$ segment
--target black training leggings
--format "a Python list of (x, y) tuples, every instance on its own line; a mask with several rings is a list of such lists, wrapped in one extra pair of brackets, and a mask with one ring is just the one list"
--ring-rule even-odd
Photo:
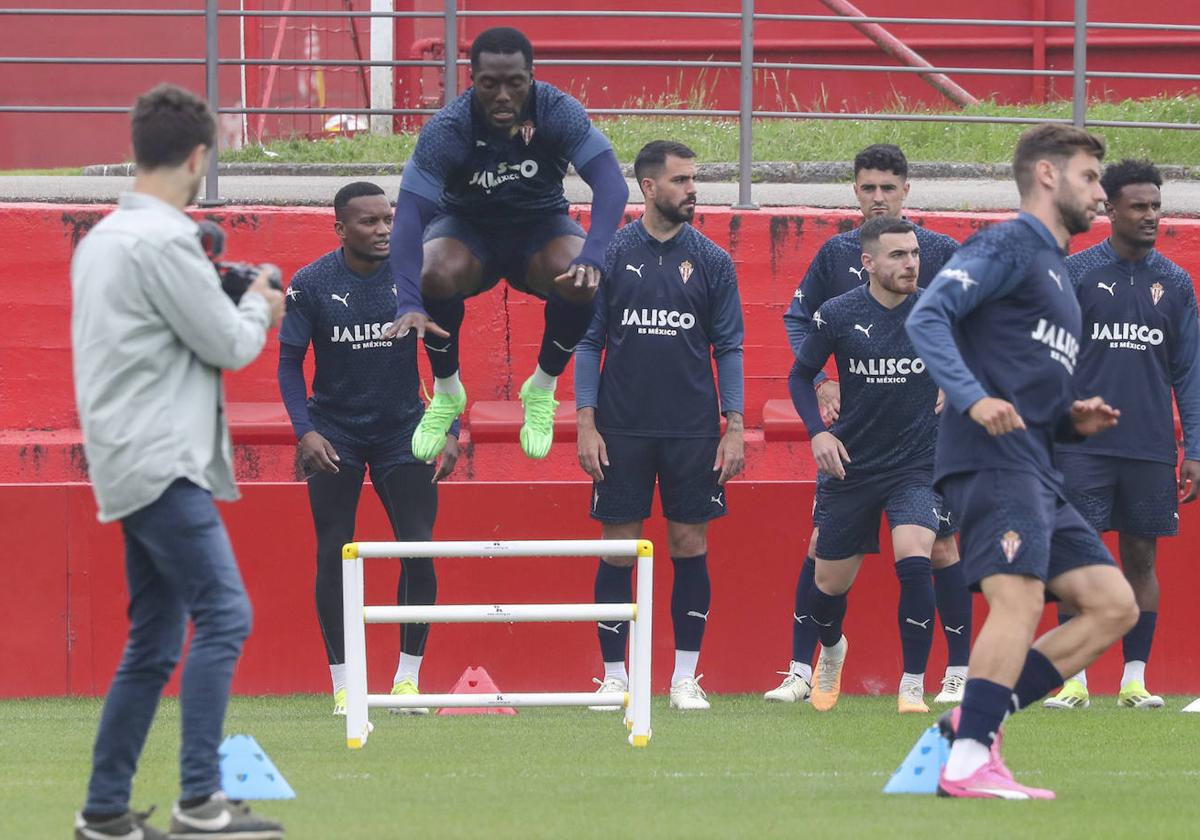
[[(358, 502), (364, 478), (364, 472), (343, 466), (338, 473), (318, 472), (307, 480), (311, 508), (317, 539), (317, 567), (314, 598), (330, 665), (345, 662), (343, 622), (342, 581), (342, 545), (353, 540)], [(431, 481), (434, 471), (432, 464), (397, 465), (373, 485), (389, 517), (395, 538), (400, 541), (422, 541), (431, 539), (437, 508), (437, 488)], [(436, 603), (437, 583), (432, 558), (410, 558), (402, 561), (396, 599), (397, 605), (424, 605)], [(429, 624), (403, 624), (401, 628), (401, 651), (413, 655), (423, 656)]]

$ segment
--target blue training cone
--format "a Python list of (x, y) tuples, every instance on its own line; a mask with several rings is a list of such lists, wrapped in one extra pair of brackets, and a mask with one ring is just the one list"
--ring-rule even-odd
[(291, 799), (296, 797), (295, 792), (252, 736), (246, 735), (231, 735), (225, 739), (219, 748), (220, 764), (223, 790), (230, 799)]
[(884, 787), (883, 792), (887, 794), (936, 794), (940, 773), (949, 757), (949, 744), (939, 731), (936, 724), (925, 731)]

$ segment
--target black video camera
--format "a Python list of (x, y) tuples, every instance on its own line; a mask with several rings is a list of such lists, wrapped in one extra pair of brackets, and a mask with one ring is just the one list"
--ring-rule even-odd
[(260, 265), (244, 262), (227, 262), (220, 259), (225, 249), (225, 234), (222, 228), (214, 222), (206, 220), (198, 222), (200, 244), (217, 271), (224, 291), (236, 305), (261, 270), (269, 272), (268, 282), (275, 290), (283, 291), (281, 270), (273, 264), (265, 263)]

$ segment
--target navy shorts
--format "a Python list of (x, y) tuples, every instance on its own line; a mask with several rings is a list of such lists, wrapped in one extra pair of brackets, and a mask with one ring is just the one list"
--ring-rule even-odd
[(1097, 533), (1071, 504), (1032, 473), (1015, 470), (983, 470), (949, 476), (942, 481), (941, 489), (948, 503), (957, 513), (961, 530), (961, 556), (967, 583), (976, 591), (984, 578), (999, 574), (1011, 574), (1035, 577), (1045, 582), (1076, 568), (1092, 565), (1115, 565), (1113, 558)]
[[(365, 474), (369, 465), (372, 482), (379, 482), (394, 466), (422, 464), (411, 452), (412, 428), (369, 442), (365, 442), (345, 433), (332, 424), (322, 422), (320, 418), (312, 416), (316, 431), (326, 438), (334, 448), (339, 458), (338, 464), (341, 469), (352, 469)], [(306, 481), (313, 471), (300, 462), (298, 457), (298, 468)], [(430, 465), (431, 477), (434, 466)]]
[(504, 278), (514, 289), (540, 297), (546, 296), (529, 288), (525, 283), (531, 258), (552, 240), (565, 236), (586, 237), (586, 233), (578, 223), (565, 213), (551, 213), (536, 219), (523, 221), (517, 224), (482, 225), (452, 214), (438, 214), (425, 229), (423, 242), (439, 238), (451, 238), (463, 243), (483, 266), (483, 283), (474, 295), (488, 291)]
[(886, 513), (890, 530), (902, 525), (918, 525), (936, 533), (946, 514), (942, 510), (941, 500), (932, 485), (932, 469), (905, 468), (866, 477), (839, 480), (823, 474), (819, 477), (814, 510), (814, 523), (818, 530), (816, 556), (823, 560), (841, 560), (860, 554), (874, 554), (880, 551), (879, 535), (882, 515)]
[(593, 483), (591, 517), (601, 522), (622, 523), (645, 520), (650, 514), (654, 488), (657, 479), (665, 518), (671, 521), (688, 524), (702, 523), (724, 516), (727, 510), (724, 488), (717, 483), (719, 471), (712, 470), (720, 438), (678, 438), (646, 437), (616, 434), (603, 434), (610, 465), (604, 468), (605, 481)]
[(1064, 474), (1066, 497), (1089, 524), (1099, 532), (1114, 530), (1124, 534), (1146, 537), (1175, 536), (1178, 532), (1178, 503), (1176, 474), (1173, 464), (1078, 452), (1059, 452), (1057, 456), (1058, 465)]

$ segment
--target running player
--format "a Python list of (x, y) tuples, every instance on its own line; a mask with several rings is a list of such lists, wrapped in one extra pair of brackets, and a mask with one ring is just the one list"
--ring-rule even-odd
[[(951, 516), (945, 509), (939, 514), (938, 535), (931, 555), (937, 608), (948, 648), (948, 665), (935, 703), (960, 702), (966, 678), (971, 634), (971, 595), (963, 579)], [(783, 319), (794, 354), (812, 329), (812, 314), (827, 301), (864, 284), (860, 228), (835, 235), (822, 245), (795, 293)], [(854, 193), (864, 218), (903, 218), (904, 203), (910, 190), (907, 160), (901, 149), (892, 144), (876, 144), (863, 149), (854, 159)], [(792, 626), (792, 659), (780, 685), (763, 696), (770, 702), (795, 702), (809, 697), (812, 677), (811, 657), (817, 643), (817, 629), (812, 625), (809, 599), (815, 567), (814, 551), (818, 536), (815, 526), (797, 584)], [(914, 225), (921, 254), (917, 285), (925, 288), (959, 246), (953, 238)], [(841, 404), (839, 382), (819, 372), (816, 379), (821, 409), (830, 423), (837, 419)]]
[[(1072, 401), (1072, 379), (1078, 353), (1082, 317), (1063, 258), (1070, 236), (1088, 230), (1104, 196), (1099, 179), (1104, 142), (1079, 128), (1044, 124), (1022, 133), (1012, 161), (1023, 208), (1017, 219), (988, 228), (965, 243), (918, 302), (906, 323), (911, 340), (946, 396), (935, 458), (935, 480), (962, 525), (963, 566), (969, 584), (982, 590), (990, 609), (974, 645), (963, 703), (943, 717), (943, 731), (953, 738), (952, 752), (939, 780), (940, 795), (967, 798), (1051, 799), (1054, 792), (1019, 785), (1005, 767), (998, 746), (1002, 723), (1009, 714), (1042, 698), (1066, 676), (1083, 668), (1136, 622), (1137, 610), (1131, 590), (1096, 532), (1065, 499), (1062, 476), (1054, 466), (1053, 443), (1097, 434), (1117, 422), (1118, 412), (1098, 397)], [(1034, 640), (1047, 592), (1070, 605), (1078, 616)]]
[[(668, 545), (675, 572), (671, 604), (676, 650), (669, 705), (680, 710), (705, 710), (710, 705), (695, 673), (710, 608), (710, 583), (707, 568), (707, 522), (726, 514), (725, 484), (743, 468), (743, 321), (735, 271), (731, 256), (690, 225), (696, 206), (694, 151), (679, 142), (653, 141), (639, 152), (634, 169), (645, 198), (645, 215), (619, 232), (609, 247), (593, 323), (579, 348), (576, 375), (579, 464), (594, 479), (591, 516), (601, 522), (604, 539), (637, 539), (641, 535), (657, 479), (668, 528)], [(605, 672), (599, 691), (626, 691), (626, 659), (627, 622), (597, 625)], [(601, 558), (595, 582), (595, 601), (603, 603), (632, 601), (632, 558)], [(716, 361), (718, 385), (714, 387), (712, 358)], [(720, 413), (727, 419), (723, 436), (720, 430)]]
[[(1118, 530), (1121, 567), (1135, 594), (1140, 612), (1137, 625), (1122, 639), (1125, 664), (1117, 704), (1129, 708), (1160, 708), (1165, 701), (1146, 690), (1145, 673), (1159, 608), (1159, 586), (1155, 570), (1157, 538), (1178, 533), (1178, 492), (1186, 503), (1195, 500), (1200, 479), (1200, 367), (1196, 363), (1198, 348), (1197, 304), (1189, 274), (1154, 249), (1161, 212), (1161, 175), (1150, 161), (1125, 160), (1106, 169), (1101, 182), (1108, 197), (1106, 207), (1113, 227), (1109, 239), (1066, 260), (1082, 308), (1083, 336), (1076, 379), (1076, 393), (1101, 393), (1122, 412), (1120, 425), (1080, 443), (1060, 446), (1058, 460), (1065, 477), (1068, 499), (1097, 531)], [(1077, 708), (1089, 705), (1086, 673), (1081, 671), (1043, 704), (1052, 708)], [(1175, 471), (1178, 455), (1172, 417), (1172, 391), (1179, 406), (1185, 445), (1177, 481)], [(1060, 621), (1070, 619), (1069, 613), (1060, 610)]]
[[(433, 460), (442, 449), (451, 424), (466, 406), (466, 394), (459, 377), (459, 349), (465, 298), (488, 290), (504, 277), (513, 288), (545, 299), (545, 327), (536, 369), (519, 390), (526, 417), (520, 432), (521, 447), (530, 458), (545, 458), (552, 444), (556, 382), (589, 324), (606, 248), (622, 217), (629, 192), (609, 142), (591, 123), (578, 100), (533, 77), (533, 50), (526, 36), (512, 28), (494, 28), (481, 33), (471, 47), (472, 87), (436, 114), (423, 129), (403, 175), (392, 242), (392, 267), (397, 287), (396, 320), (387, 331), (388, 337), (413, 329), (424, 339), (435, 378), (433, 399), (412, 437), (412, 451), (419, 460)], [(568, 216), (562, 181), (571, 164), (593, 191), (590, 229), (587, 234)]]
[[(368, 465), (374, 489), (387, 512), (396, 540), (431, 540), (437, 506), (437, 481), (452, 473), (459, 451), (452, 426), (438, 469), (411, 454), (411, 432), (422, 416), (415, 336), (387, 339), (382, 334), (393, 316), (397, 292), (388, 261), (393, 210), (383, 190), (375, 184), (355, 181), (339, 190), (334, 199), (334, 228), (342, 246), (297, 271), (287, 290), (287, 312), (280, 330), (279, 387), (299, 443), (317, 541), (315, 599), (333, 686), (335, 714), (344, 715), (346, 702), (342, 588), (342, 545), (353, 540), (359, 497)], [(401, 652), (391, 694), (417, 695), (420, 669), (429, 629), (427, 624), (402, 624)], [(397, 591), (397, 604), (427, 605), (435, 602), (437, 584), (432, 559), (412, 558), (403, 560)], [(311, 399), (304, 380), (303, 361), (310, 343), (316, 354)], [(406, 713), (427, 714), (427, 709), (409, 709)]]
[[(868, 282), (823, 304), (813, 315), (814, 327), (801, 344), (788, 382), (793, 401), (809, 432), (820, 475), (815, 506), (819, 516), (814, 587), (811, 593), (811, 622), (818, 627), (822, 649), (810, 702), (818, 711), (832, 710), (838, 699), (847, 643), (841, 631), (849, 592), (865, 554), (879, 552), (880, 515), (886, 510), (901, 588), (898, 616), (904, 667), (897, 696), (900, 713), (929, 712), (924, 700), (924, 672), (932, 644), (935, 603), (930, 556), (938, 528), (941, 501), (933, 490), (933, 461), (936, 433), (937, 388), (905, 332), (904, 323), (917, 298), (920, 249), (913, 224), (883, 215), (869, 219), (860, 229), (863, 265), (869, 276)], [(832, 427), (825, 427), (812, 381), (831, 355), (836, 359), (840, 381), (846, 385), (845, 407)], [(813, 650), (803, 652), (810, 663)]]

